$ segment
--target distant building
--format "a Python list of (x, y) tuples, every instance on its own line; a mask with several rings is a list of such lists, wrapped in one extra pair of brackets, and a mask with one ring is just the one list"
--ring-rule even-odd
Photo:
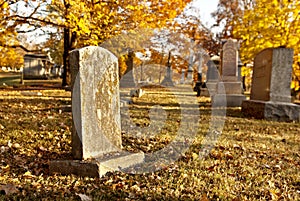
[(52, 66), (49, 59), (47, 55), (41, 54), (26, 54), (25, 53), (24, 58), (23, 78), (24, 79), (46, 79), (50, 77), (51, 69)]

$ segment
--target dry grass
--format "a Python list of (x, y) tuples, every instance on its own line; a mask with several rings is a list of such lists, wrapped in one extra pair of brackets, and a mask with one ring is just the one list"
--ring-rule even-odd
[[(203, 142), (209, 130), (209, 124), (211, 117), (211, 111), (209, 99), (186, 95), (199, 103), (200, 117), (196, 127), (196, 134), (186, 153), (181, 153), (177, 161), (171, 162), (170, 158), (179, 156), (170, 154), (176, 147), (172, 146), (165, 152), (159, 155), (158, 163), (153, 163), (153, 158), (147, 158), (146, 163), (131, 170), (154, 170), (156, 167), (158, 171), (140, 174), (132, 174), (119, 172), (109, 173), (101, 178), (83, 178), (75, 176), (48, 175), (48, 161), (55, 159), (70, 158), (70, 140), (71, 113), (60, 111), (61, 106), (71, 104), (70, 93), (58, 90), (53, 91), (42, 91), (43, 95), (31, 97), (23, 96), (17, 91), (0, 91), (0, 131), (1, 135), (0, 144), (0, 184), (1, 200), (80, 200), (80, 196), (85, 195), (95, 200), (300, 200), (300, 130), (299, 123), (293, 122), (285, 123), (251, 119), (242, 117), (239, 109), (228, 109), (223, 131), (214, 147), (208, 155), (200, 160), (198, 155), (203, 147)], [(146, 94), (140, 98), (135, 98), (129, 109), (129, 113), (136, 127), (146, 128), (151, 124), (151, 120), (164, 121), (156, 134), (151, 131), (143, 133), (138, 133), (124, 127), (122, 134), (123, 148), (129, 151), (137, 151), (141, 150), (148, 154), (155, 153), (174, 141), (180, 142), (188, 136), (179, 139), (175, 136), (185, 121), (181, 116), (182, 107), (191, 108), (187, 105), (180, 104), (169, 91), (161, 88), (157, 94), (154, 89), (148, 88)], [(162, 114), (159, 119), (151, 118), (151, 114)], [(162, 104), (155, 110), (149, 110), (152, 105)]]

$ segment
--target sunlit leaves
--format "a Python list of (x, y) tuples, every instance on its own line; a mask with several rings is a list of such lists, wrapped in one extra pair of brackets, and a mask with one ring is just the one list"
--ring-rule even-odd
[(19, 51), (18, 53), (15, 49), (6, 47), (0, 47), (0, 66), (15, 67), (21, 67), (23, 64), (23, 59)]
[(148, 2), (142, 1), (122, 1), (122, 2), (114, 0), (106, 1), (91, 1), (71, 0), (62, 5), (61, 0), (53, 0), (51, 7), (59, 13), (64, 20), (65, 26), (69, 27), (73, 33), (75, 31), (78, 39), (77, 47), (88, 45), (99, 45), (104, 41), (122, 32), (122, 31), (131, 30), (139, 28), (152, 28), (161, 27), (165, 25), (167, 21), (171, 20), (183, 10), (185, 6), (189, 1), (177, 1), (173, 0), (163, 1), (153, 0)]
[[(239, 109), (228, 109), (226, 123), (217, 144), (206, 157), (199, 160), (199, 154), (211, 117), (210, 99), (202, 97), (197, 99), (201, 105), (201, 114), (199, 124), (200, 129), (195, 140), (188, 150), (175, 162), (165, 166), (161, 169), (156, 171), (142, 174), (137, 174), (117, 172), (110, 172), (100, 178), (89, 178), (72, 175), (64, 176), (58, 174), (52, 175), (48, 173), (49, 161), (53, 160), (70, 158), (71, 148), (71, 117), (69, 112), (58, 112), (61, 104), (70, 104), (71, 99), (70, 93), (63, 90), (46, 90), (42, 91), (43, 96), (36, 97), (22, 96), (19, 91), (9, 91), (5, 90), (0, 93), (1, 108), (0, 113), (0, 160), (0, 200), (7, 200), (140, 200), (198, 200), (202, 201), (213, 200), (299, 200), (300, 183), (299, 178), (299, 135), (300, 129), (298, 123), (294, 122), (287, 123), (241, 118)], [(174, 139), (169, 131), (175, 131), (181, 123), (177, 121), (180, 116), (180, 108), (175, 109), (173, 105), (176, 101), (170, 93), (166, 98), (158, 93), (146, 93), (144, 97), (134, 99), (134, 106), (141, 105), (140, 109), (136, 108), (134, 120), (144, 124), (150, 120), (143, 113), (154, 104), (163, 104), (166, 108), (170, 103), (170, 110), (166, 111), (169, 115), (165, 122), (166, 132), (150, 137), (131, 137), (127, 134), (122, 136), (123, 147), (130, 152), (132, 149), (150, 152), (163, 148)], [(149, 163), (144, 163), (142, 167), (148, 168)], [(192, 93), (183, 93), (191, 97)], [(144, 101), (152, 103), (147, 105)], [(141, 165), (135, 168), (140, 169)]]
[(70, 84), (70, 68), (68, 60), (70, 50), (90, 45), (97, 46), (115, 36), (131, 30), (135, 30), (141, 28), (155, 28), (165, 26), (166, 22), (171, 20), (184, 9), (185, 5), (191, 1), (189, 0), (183, 0), (179, 1), (175, 0), (162, 1), (158, 0), (146, 1), (137, 1), (125, 0), (127, 1), (109, 0), (92, 1), (86, 0), (52, 0), (50, 4), (47, 7), (48, 14), (45, 19), (47, 20), (38, 21), (43, 23), (42, 26), (49, 25), (58, 28), (63, 28), (64, 32), (63, 37), (64, 42), (63, 53), (64, 57), (63, 59), (65, 71), (63, 78), (63, 85)]
[(244, 62), (251, 62), (257, 53), (266, 48), (270, 48), (282, 46), (294, 49), (294, 53), (293, 78), (292, 88), (298, 89), (300, 77), (297, 72), (299, 59), (298, 55), (300, 50), (299, 46), (300, 38), (300, 25), (299, 21), (300, 3), (299, 1), (294, 1), (284, 0), (280, 1), (274, 0), (259, 0), (251, 7), (243, 11), (243, 18), (234, 26), (233, 35), (236, 38), (241, 39), (241, 57)]

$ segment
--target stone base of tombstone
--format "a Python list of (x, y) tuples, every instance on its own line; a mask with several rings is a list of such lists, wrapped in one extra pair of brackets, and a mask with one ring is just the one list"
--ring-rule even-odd
[(145, 94), (145, 92), (141, 89), (134, 89), (130, 90), (130, 97), (135, 97), (139, 98)]
[(133, 72), (131, 71), (127, 73), (121, 77), (120, 82), (120, 88), (135, 88), (136, 86), (135, 80), (134, 79)]
[(161, 83), (162, 86), (172, 86), (170, 87), (174, 86), (174, 84), (171, 78), (167, 77), (165, 77), (163, 81)]
[(217, 82), (207, 82), (206, 85), (210, 96), (212, 96), (216, 94), (217, 90)]
[(279, 102), (265, 101), (251, 100), (247, 100), (242, 102), (242, 113), (247, 117), (253, 117), (257, 119), (263, 119), (277, 121), (296, 121), (300, 122), (300, 106), (292, 103)]
[[(222, 87), (223, 85), (225, 89), (225, 93), (228, 94), (242, 94), (242, 83), (240, 82), (219, 82), (217, 87), (218, 89)], [(218, 93), (220, 93), (219, 90)]]
[[(226, 98), (226, 102), (225, 102), (227, 107), (241, 107), (242, 105), (242, 101), (245, 100), (246, 100), (246, 96), (242, 94), (242, 86), (241, 82), (219, 82), (217, 85), (217, 94), (216, 94), (212, 97), (212, 101), (214, 106), (224, 106), (224, 102)], [(223, 92), (222, 90), (223, 88)], [(225, 95), (224, 93), (225, 91)]]
[(220, 107), (218, 106), (231, 107), (241, 107), (244, 100), (246, 100), (246, 96), (245, 96), (241, 94), (215, 94), (212, 98), (212, 105), (215, 106)]
[(57, 160), (51, 161), (49, 165), (49, 169), (50, 173), (59, 173), (63, 175), (68, 175), (72, 174), (85, 177), (101, 177), (108, 172), (121, 171), (126, 168), (142, 163), (144, 160), (144, 153), (142, 152), (140, 153), (135, 153), (118, 156), (108, 156), (90, 161), (86, 160)]
[(207, 88), (200, 88), (200, 92), (201, 90), (200, 95), (200, 96), (209, 97), (210, 97), (210, 94)]

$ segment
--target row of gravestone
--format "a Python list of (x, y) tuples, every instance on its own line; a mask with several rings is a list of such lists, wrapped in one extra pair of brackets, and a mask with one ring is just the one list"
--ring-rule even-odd
[[(118, 60), (112, 53), (100, 47), (86, 47), (78, 50), (74, 50), (71, 54), (70, 62), (72, 67), (72, 114), (73, 118), (72, 143), (72, 151), (73, 159), (69, 160), (61, 160), (51, 161), (50, 166), (50, 172), (58, 172), (64, 174), (75, 174), (83, 176), (90, 176), (95, 177), (104, 175), (108, 171), (112, 171), (119, 170), (144, 161), (144, 153), (127, 153), (122, 151), (119, 89)], [(300, 120), (300, 106), (291, 103), (290, 88), (291, 74), (293, 58), (293, 50), (284, 48), (277, 48), (273, 49), (267, 49), (258, 54), (255, 59), (254, 66), (252, 91), (250, 100), (246, 100), (241, 92), (241, 84), (237, 77), (237, 69), (233, 62), (227, 61), (223, 59), (222, 72), (222, 82), (218, 81), (215, 86), (216, 88), (216, 94), (212, 97), (213, 105), (221, 100), (228, 105), (228, 100), (233, 100), (233, 103), (242, 103), (242, 110), (245, 115), (254, 116), (262, 118), (281, 120)], [(235, 59), (237, 53), (231, 50), (236, 48), (234, 42), (229, 40), (227, 45), (231, 48), (228, 54), (225, 49), (224, 57)]]
[(240, 69), (238, 69), (238, 41), (233, 39), (228, 39), (223, 46), (221, 56), (221, 66), (219, 70), (213, 61), (208, 62), (207, 82), (206, 84), (212, 101), (212, 105), (216, 107), (220, 106), (229, 107), (242, 107), (242, 113), (246, 116), (262, 119), (284, 121), (300, 121), (300, 106), (292, 103), (291, 100), (291, 91), (290, 87), (292, 76), (293, 53), (293, 49), (285, 48), (269, 48), (262, 51), (255, 57), (254, 62), (250, 100), (246, 100), (246, 98), (242, 92), (242, 83), (240, 79)]
[(270, 48), (262, 51), (255, 58), (252, 79), (252, 85), (250, 99), (242, 102), (242, 111), (245, 116), (249, 116), (271, 120), (288, 121), (300, 121), (300, 106), (292, 103), (290, 85), (291, 87), (293, 57), (293, 49), (285, 48)]

